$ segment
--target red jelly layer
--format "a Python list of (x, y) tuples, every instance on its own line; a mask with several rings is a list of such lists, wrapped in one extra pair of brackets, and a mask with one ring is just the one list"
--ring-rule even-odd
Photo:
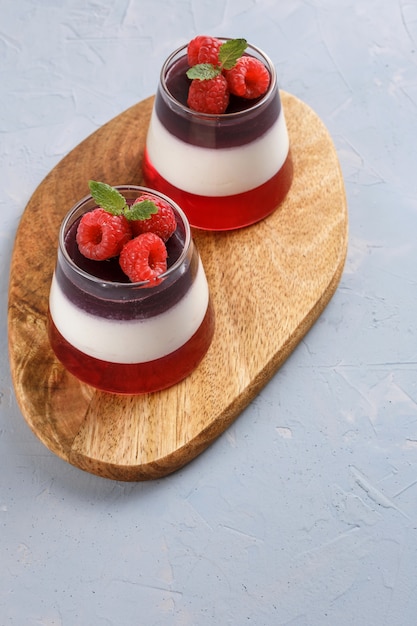
[(147, 186), (165, 194), (176, 202), (183, 209), (190, 223), (194, 227), (207, 230), (230, 230), (247, 226), (255, 223), (272, 213), (284, 199), (291, 186), (293, 175), (293, 165), (290, 151), (281, 169), (273, 177), (263, 184), (243, 193), (226, 196), (203, 196), (187, 192), (174, 186), (161, 176), (150, 161), (147, 151), (145, 151), (143, 163), (143, 172)]
[(202, 323), (194, 335), (179, 349), (159, 359), (143, 363), (133, 364), (122, 364), (103, 361), (87, 355), (71, 346), (59, 332), (54, 324), (50, 315), (48, 315), (48, 335), (53, 350), (66, 369), (80, 380), (102, 391), (120, 394), (139, 394), (157, 391), (170, 387), (183, 379), (193, 371), (202, 359), (209, 347), (214, 333), (214, 315), (211, 302)]

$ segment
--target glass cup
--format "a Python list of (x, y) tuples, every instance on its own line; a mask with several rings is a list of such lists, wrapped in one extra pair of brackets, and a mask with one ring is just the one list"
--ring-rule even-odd
[(128, 185), (116, 187), (129, 205), (143, 192), (149, 192), (161, 197), (170, 203), (176, 216), (177, 228), (167, 243), (168, 267), (156, 285), (150, 287), (146, 282), (130, 282), (120, 269), (117, 259), (97, 262), (86, 259), (79, 251), (75, 238), (78, 223), (82, 215), (98, 205), (91, 196), (86, 196), (69, 211), (60, 228), (57, 260), (50, 291), (48, 322), (49, 339), (53, 350), (66, 369), (82, 381), (103, 391), (122, 394), (140, 394), (164, 389), (180, 381), (194, 370), (209, 348), (214, 333), (214, 316), (204, 269), (198, 252), (192, 240), (189, 222), (180, 207), (162, 194), (148, 188)]
[(144, 177), (147, 185), (164, 193), (175, 200), (183, 208), (191, 225), (197, 228), (209, 230), (231, 230), (252, 224), (271, 214), (284, 199), (291, 186), (293, 170), (288, 134), (274, 67), (270, 59), (256, 47), (249, 45), (245, 53), (260, 59), (270, 72), (270, 83), (267, 92), (257, 100), (245, 100), (231, 96), (227, 112), (219, 115), (198, 113), (187, 106), (186, 101), (190, 81), (187, 77), (187, 46), (183, 46), (172, 53), (163, 65), (147, 136), (143, 167)]

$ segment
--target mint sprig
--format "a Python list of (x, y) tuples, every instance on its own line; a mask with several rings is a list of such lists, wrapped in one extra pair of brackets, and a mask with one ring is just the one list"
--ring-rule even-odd
[(222, 70), (229, 70), (235, 65), (237, 61), (243, 54), (247, 46), (247, 39), (239, 38), (229, 40), (221, 45), (219, 49), (219, 65), (217, 65), (206, 63), (197, 64), (187, 70), (186, 74), (188, 78), (192, 79), (207, 80), (211, 79), (221, 74)]
[(134, 204), (127, 208), (127, 209), (124, 213), (125, 217), (130, 220), (144, 220), (149, 218), (153, 214), (157, 213), (158, 209), (154, 202), (148, 199), (140, 200)]
[(227, 70), (231, 69), (235, 65), (237, 61), (243, 54), (247, 46), (247, 42), (246, 39), (240, 38), (230, 40), (221, 45), (219, 51), (219, 57), (221, 68)]
[(209, 63), (204, 63), (200, 64), (197, 64), (188, 69), (186, 73), (187, 77), (191, 79), (208, 80), (214, 78), (219, 75), (221, 71), (220, 67)]
[(129, 207), (123, 195), (117, 189), (105, 183), (91, 180), (88, 183), (91, 195), (99, 207), (114, 215), (123, 215), (129, 220), (146, 220), (153, 214), (157, 213), (158, 209), (154, 202), (148, 199), (137, 202)]
[(98, 205), (105, 210), (115, 215), (122, 215), (127, 203), (125, 199), (116, 189), (105, 183), (90, 180), (88, 184), (90, 189), (90, 193)]

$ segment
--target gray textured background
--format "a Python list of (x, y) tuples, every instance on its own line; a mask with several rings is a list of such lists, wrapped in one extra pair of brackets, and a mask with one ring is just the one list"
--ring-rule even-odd
[[(417, 623), (417, 417), (416, 276), (417, 188), (416, 181), (417, 51), (417, 4), (415, 0), (209, 0), (0, 0), (0, 348), (2, 352), (0, 379), (0, 626), (278, 626), (412, 626)], [(49, 452), (30, 431), (16, 404), (7, 358), (7, 294), (10, 257), (20, 217), (33, 191), (62, 157), (104, 123), (155, 91), (161, 63), (173, 48), (202, 33), (245, 38), (264, 49), (276, 64), (281, 88), (299, 97), (317, 111), (334, 139), (345, 179), (350, 221), (349, 254), (340, 286), (324, 314), (269, 384), (220, 439), (185, 469), (158, 482), (130, 484), (108, 481), (73, 468)]]

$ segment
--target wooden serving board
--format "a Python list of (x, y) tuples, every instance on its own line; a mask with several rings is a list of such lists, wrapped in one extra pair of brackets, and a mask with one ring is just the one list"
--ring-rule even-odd
[(193, 232), (206, 271), (216, 313), (216, 329), (212, 346), (197, 370), (183, 382), (165, 391), (142, 396), (119, 396), (99, 392), (75, 379), (57, 361), (49, 346), (46, 329), (49, 287), (55, 263), (60, 222), (69, 209), (88, 191), (87, 181), (94, 178), (112, 185), (143, 184), (141, 164), (153, 97), (138, 103), (102, 127), (79, 145), (54, 168), (34, 193), (24, 212), (17, 232), (11, 266), (8, 321), (10, 365), (18, 403), (27, 422), (34, 432), (51, 451), (66, 461), (93, 474), (124, 481), (139, 481), (163, 477), (189, 463), (222, 434), (274, 374), (319, 316), (337, 288), (343, 269), (347, 248), (347, 212), (343, 180), (334, 146), (324, 125), (308, 106), (284, 91), (282, 97), (290, 138), (294, 167), (294, 182), (287, 198), (274, 214), (254, 226), (228, 233)]

